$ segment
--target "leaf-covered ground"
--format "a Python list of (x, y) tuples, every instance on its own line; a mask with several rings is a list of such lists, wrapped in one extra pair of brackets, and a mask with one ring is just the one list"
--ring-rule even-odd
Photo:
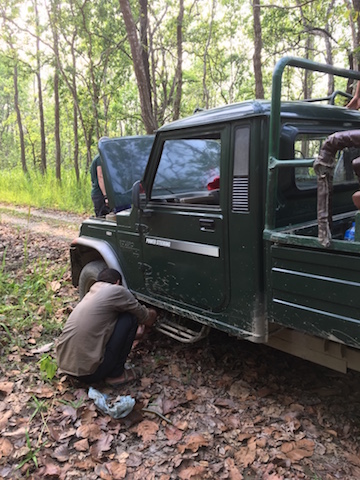
[[(360, 374), (353, 372), (343, 375), (281, 353), (261, 345), (255, 345), (214, 332), (201, 343), (189, 346), (180, 344), (153, 331), (133, 349), (130, 360), (134, 365), (142, 367), (142, 378), (115, 390), (100, 384), (95, 386), (100, 391), (109, 395), (108, 401), (110, 405), (121, 396), (129, 395), (136, 400), (134, 410), (124, 419), (117, 420), (100, 412), (88, 396), (88, 388), (59, 375), (47, 382), (39, 367), (39, 360), (45, 355), (40, 349), (54, 338), (77, 301), (77, 293), (70, 283), (68, 248), (69, 242), (54, 236), (7, 224), (3, 220), (0, 226), (0, 254), (3, 258), (2, 272), (20, 284), (24, 276), (24, 254), (28, 271), (39, 258), (46, 259), (48, 268), (63, 268), (63, 277), (52, 280), (46, 287), (56, 299), (56, 309), (51, 312), (56, 327), (50, 336), (44, 305), (31, 306), (35, 312), (33, 322), (23, 329), (8, 329), (8, 313), (0, 315), (0, 479), (100, 479), (183, 480), (214, 479), (246, 480), (313, 479), (360, 479)], [(11, 302), (14, 306), (14, 299), (4, 298), (1, 303)], [(27, 309), (24, 298), (22, 308)]]

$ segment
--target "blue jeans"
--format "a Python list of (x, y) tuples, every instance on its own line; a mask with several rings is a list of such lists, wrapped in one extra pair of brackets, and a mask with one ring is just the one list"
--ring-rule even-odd
[(136, 317), (127, 312), (120, 313), (113, 332), (106, 346), (103, 362), (98, 367), (96, 371), (92, 374), (78, 377), (78, 379), (87, 383), (95, 383), (101, 381), (107, 377), (114, 378), (122, 375), (125, 363), (130, 352), (136, 334), (138, 323)]

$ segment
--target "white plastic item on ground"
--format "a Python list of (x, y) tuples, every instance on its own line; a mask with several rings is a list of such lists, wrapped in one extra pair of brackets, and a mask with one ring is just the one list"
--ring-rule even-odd
[(103, 412), (107, 414), (116, 419), (123, 418), (127, 416), (132, 410), (135, 404), (135, 400), (130, 396), (122, 396), (111, 406), (108, 405), (107, 400), (108, 396), (100, 392), (92, 387), (90, 387), (88, 393), (89, 398), (93, 399), (96, 406)]

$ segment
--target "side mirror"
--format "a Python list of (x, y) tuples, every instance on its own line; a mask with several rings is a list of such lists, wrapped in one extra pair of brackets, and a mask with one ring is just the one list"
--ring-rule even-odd
[(135, 208), (142, 210), (144, 209), (146, 202), (146, 198), (144, 190), (141, 181), (137, 181), (133, 184), (132, 191), (132, 203)]

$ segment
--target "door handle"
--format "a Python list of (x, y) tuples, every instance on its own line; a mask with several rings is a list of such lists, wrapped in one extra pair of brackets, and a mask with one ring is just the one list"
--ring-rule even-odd
[(200, 228), (201, 231), (211, 232), (215, 232), (215, 223), (214, 219), (209, 219), (203, 218), (199, 220)]

